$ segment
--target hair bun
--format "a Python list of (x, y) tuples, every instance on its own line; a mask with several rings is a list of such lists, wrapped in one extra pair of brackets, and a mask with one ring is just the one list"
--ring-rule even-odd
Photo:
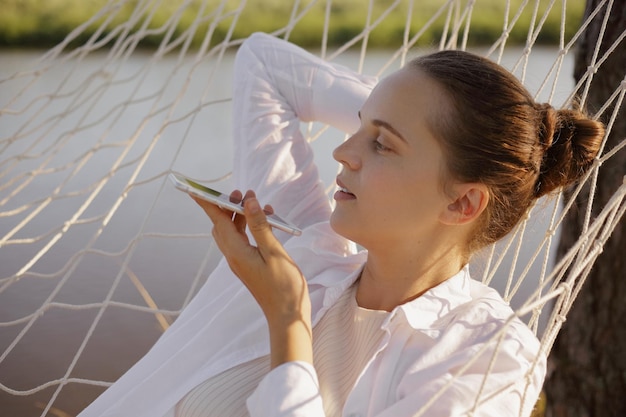
[(599, 150), (604, 134), (604, 128), (603, 124), (588, 117), (579, 110), (556, 110), (548, 104), (542, 104), (538, 109), (542, 118), (541, 129), (539, 136), (540, 142), (543, 147), (543, 155), (535, 193), (537, 198), (563, 187), (569, 185), (580, 179), (591, 166)]

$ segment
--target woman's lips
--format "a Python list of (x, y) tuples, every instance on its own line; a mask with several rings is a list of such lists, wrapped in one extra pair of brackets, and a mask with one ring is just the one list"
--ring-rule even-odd
[(357, 198), (352, 194), (351, 193), (340, 190), (339, 190), (335, 192), (334, 196), (334, 200), (338, 201), (353, 200)]
[(350, 200), (356, 199), (356, 196), (347, 189), (342, 182), (338, 179), (337, 180), (338, 190), (336, 191), (334, 195), (334, 199), (337, 201), (341, 201)]

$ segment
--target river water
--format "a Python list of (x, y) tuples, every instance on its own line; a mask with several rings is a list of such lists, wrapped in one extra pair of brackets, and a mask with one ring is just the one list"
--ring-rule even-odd
[[(51, 308), (28, 325), (28, 320), (10, 325), (6, 324), (34, 313), (46, 300), (75, 305), (99, 303), (108, 297), (115, 302), (146, 306), (135, 276), (159, 308), (177, 312), (201, 283), (217, 256), (210, 243), (208, 219), (186, 198), (163, 181), (163, 173), (171, 168), (205, 180), (228, 174), (232, 152), (229, 142), (232, 53), (224, 55), (220, 66), (213, 66), (210, 59), (202, 62), (171, 116), (148, 100), (126, 103), (119, 117), (107, 113), (139, 84), (138, 97), (146, 97), (164, 87), (162, 103), (172, 103), (184, 88), (187, 73), (175, 70), (177, 57), (169, 56), (151, 65), (151, 54), (137, 51), (112, 76), (104, 65), (105, 54), (91, 54), (79, 63), (56, 66), (43, 74), (11, 108), (17, 108), (64, 85), (54, 105), (45, 107), (46, 95), (21, 115), (0, 115), (1, 165), (0, 185), (19, 177), (18, 184), (28, 179), (28, 173), (43, 166), (59, 169), (36, 178), (14, 196), (15, 184), (0, 190), (0, 236), (7, 236), (38, 206), (42, 210), (15, 233), (8, 244), (0, 247), (0, 286), (33, 259), (92, 194), (90, 185), (108, 178), (79, 218), (96, 220), (72, 225), (22, 278), (0, 290), (0, 366), (0, 383), (16, 394), (0, 387), (0, 415), (25, 417), (38, 416), (56, 390), (57, 384), (24, 396), (31, 389), (63, 377), (70, 368), (69, 377), (113, 381), (146, 352), (163, 331), (163, 324), (152, 314), (128, 310), (121, 305), (109, 306), (99, 320), (86, 346), (80, 346), (98, 314), (98, 306), (79, 309)], [(61, 390), (49, 415), (62, 416), (75, 415), (104, 389), (98, 386), (70, 383)], [(149, 65), (147, 75), (110, 85), (104, 93), (96, 89), (86, 94), (103, 94), (91, 108), (89, 99), (74, 104), (61, 93), (78, 86), (91, 74), (123, 80)], [(344, 137), (331, 129), (313, 144), (324, 182), (332, 183), (337, 169), (330, 152)], [(538, 89), (557, 56), (556, 49), (536, 47), (524, 77), (531, 92)], [(0, 80), (31, 67), (42, 51), (0, 51)], [(527, 230), (527, 241), (516, 271), (521, 271), (543, 235), (553, 205), (545, 203), (546, 209), (534, 215)], [(552, 103), (561, 104), (573, 87), (571, 58), (566, 57)], [(0, 84), (0, 109), (31, 80), (25, 77)], [(389, 59), (390, 51), (371, 51), (364, 64), (364, 72), (376, 72)], [(25, 123), (36, 131), (30, 136), (42, 138), (41, 142), (7, 143), (6, 138), (21, 129)], [(114, 210), (115, 201), (123, 191), (147, 148), (151, 147), (150, 155), (139, 171), (127, 198)], [(503, 292), (509, 268), (504, 265), (492, 284)], [(531, 281), (512, 300), (514, 306), (525, 300), (537, 279)], [(510, 69), (522, 50), (509, 49), (502, 60)], [(345, 53), (339, 61), (354, 68), (358, 66), (358, 53)], [(136, 133), (137, 140), (130, 148), (117, 145)], [(71, 114), (55, 122), (60, 108), (73, 108)], [(91, 155), (84, 155), (104, 135), (100, 150)], [(539, 261), (531, 267), (529, 277), (540, 275)], [(30, 244), (16, 244), (16, 240), (43, 236)], [(107, 213), (114, 213), (102, 232), (98, 231)], [(72, 261), (74, 255), (85, 249), (91, 250), (77, 262)], [(115, 284), (122, 264), (127, 263), (127, 272)], [(203, 106), (191, 117), (200, 102), (219, 101), (211, 106)], [(13, 215), (6, 214), (34, 201), (26, 210)], [(47, 204), (41, 202), (48, 195), (61, 195)], [(219, 188), (228, 189), (228, 179), (216, 183)], [(478, 278), (482, 266), (472, 265)], [(544, 90), (539, 99), (546, 100), (549, 92)], [(78, 126), (83, 126), (77, 133), (66, 135)], [(183, 61), (190, 67), (192, 54)], [(163, 117), (169, 117), (171, 122), (163, 125)], [(112, 169), (119, 158), (121, 166)]]

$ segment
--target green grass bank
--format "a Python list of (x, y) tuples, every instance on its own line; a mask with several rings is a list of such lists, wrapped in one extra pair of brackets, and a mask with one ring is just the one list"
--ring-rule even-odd
[[(145, 3), (138, 0), (0, 0), (0, 47), (48, 47), (59, 43), (75, 28), (87, 21), (109, 4), (110, 10), (92, 23), (74, 40), (73, 45), (83, 44), (101, 29), (97, 36), (99, 40), (115, 30), (133, 14), (137, 5)], [(233, 23), (233, 16), (242, 1), (230, 0), (224, 9), (220, 9), (221, 0), (195, 0), (181, 13), (176, 13), (184, 0), (151, 1), (131, 32), (146, 24), (153, 34), (142, 39), (141, 46), (150, 47), (160, 44), (166, 34), (164, 24), (175, 15), (178, 21), (173, 37), (186, 31), (199, 14), (205, 19), (195, 29), (194, 46), (200, 45), (216, 16), (219, 16), (212, 37), (213, 44), (222, 40)], [(298, 10), (293, 10), (294, 1), (280, 0), (249, 0), (236, 20), (233, 34), (235, 38), (244, 37), (255, 31), (273, 31), (285, 26), (293, 14), (297, 14), (310, 5), (311, 1), (303, 0)], [(342, 44), (362, 31), (368, 16), (368, 0), (332, 0), (328, 37), (331, 45)], [(473, 10), (468, 41), (471, 45), (491, 44), (502, 34), (507, 0), (477, 0)], [(419, 38), (418, 45), (429, 45), (437, 43), (443, 33), (449, 8), (442, 9), (446, 0), (414, 0), (411, 15), (411, 35), (418, 33), (435, 14), (441, 14)], [(368, 44), (373, 47), (397, 46), (402, 40), (411, 1), (402, 0), (371, 33)], [(290, 40), (303, 46), (319, 46), (322, 40), (326, 1), (318, 0), (294, 27)], [(561, 24), (561, 2), (557, 1), (549, 13), (536, 41), (542, 44), (558, 44)], [(507, 43), (512, 44), (525, 44), (536, 1), (529, 1), (511, 31)], [(585, 1), (567, 1), (565, 41), (573, 36), (581, 21)], [(374, 22), (393, 1), (375, 0), (370, 22)], [(509, 23), (515, 17), (523, 0), (512, 0), (508, 15)], [(536, 25), (541, 19), (550, 2), (541, 0)], [(460, 9), (451, 12), (462, 11), (466, 2), (462, 0)]]

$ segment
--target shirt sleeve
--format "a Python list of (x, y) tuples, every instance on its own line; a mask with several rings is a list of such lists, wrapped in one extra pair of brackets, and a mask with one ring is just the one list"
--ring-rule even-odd
[(234, 162), (233, 167), (234, 184), (238, 189), (254, 189), (262, 204), (272, 204), (276, 213), (303, 228), (312, 224), (328, 220), (331, 209), (330, 204), (313, 159), (313, 151), (300, 130), (300, 121), (317, 121), (329, 124), (345, 131), (355, 130), (358, 125), (358, 111), (376, 82), (376, 78), (363, 76), (343, 67), (330, 64), (294, 45), (266, 34), (254, 34), (243, 43), (238, 52), (235, 62), (233, 105)]
[(269, 372), (259, 384), (257, 388), (247, 401), (247, 406), (251, 417), (301, 417), (324, 416), (324, 413), (317, 375), (312, 364), (301, 361), (283, 363)]

